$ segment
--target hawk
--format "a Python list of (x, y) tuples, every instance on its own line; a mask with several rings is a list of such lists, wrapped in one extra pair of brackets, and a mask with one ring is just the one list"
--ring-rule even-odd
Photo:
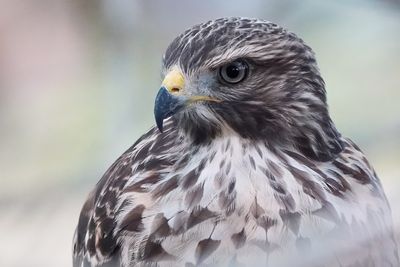
[(299, 266), (375, 266), (379, 267), (399, 266), (396, 241), (393, 234), (390, 209), (379, 179), (363, 153), (352, 141), (340, 134), (329, 116), (324, 82), (320, 74), (313, 51), (299, 37), (275, 24), (263, 20), (242, 18), (222, 18), (194, 26), (177, 37), (167, 48), (162, 64), (163, 81), (155, 101), (154, 113), (157, 126), (150, 129), (110, 167), (89, 195), (82, 209), (73, 242), (73, 266)]

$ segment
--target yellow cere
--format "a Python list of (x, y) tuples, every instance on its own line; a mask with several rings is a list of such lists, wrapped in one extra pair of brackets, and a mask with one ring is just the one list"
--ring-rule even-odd
[(184, 81), (185, 83), (184, 77), (180, 70), (178, 68), (174, 68), (166, 75), (162, 83), (162, 87), (163, 86), (171, 93), (178, 93), (178, 92), (183, 90), (184, 86)]

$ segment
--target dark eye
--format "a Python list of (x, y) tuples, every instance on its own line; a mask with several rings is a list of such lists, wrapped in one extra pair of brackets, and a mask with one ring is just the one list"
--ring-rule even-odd
[(248, 67), (247, 63), (242, 60), (238, 60), (231, 62), (221, 67), (220, 66), (219, 73), (220, 79), (224, 82), (231, 84), (235, 84), (240, 82), (244, 80), (247, 76), (248, 72)]

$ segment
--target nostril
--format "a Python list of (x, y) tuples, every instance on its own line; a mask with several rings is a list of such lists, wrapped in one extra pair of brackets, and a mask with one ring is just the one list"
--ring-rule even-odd
[(177, 93), (181, 90), (180, 89), (175, 87), (171, 89), (171, 92), (176, 93)]

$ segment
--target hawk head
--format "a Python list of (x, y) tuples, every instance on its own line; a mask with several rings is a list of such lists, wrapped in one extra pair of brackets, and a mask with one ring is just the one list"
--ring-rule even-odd
[(236, 134), (247, 139), (264, 142), (268, 145), (298, 150), (313, 160), (327, 161), (342, 150), (340, 136), (330, 118), (327, 107), (324, 82), (320, 75), (313, 51), (296, 35), (272, 23), (255, 19), (233, 18), (223, 18), (197, 25), (178, 36), (169, 46), (163, 58), (163, 73), (165, 77), (155, 103), (155, 116), (158, 127), (162, 132), (163, 120), (172, 116), (176, 126), (196, 144), (204, 143), (226, 134)]

